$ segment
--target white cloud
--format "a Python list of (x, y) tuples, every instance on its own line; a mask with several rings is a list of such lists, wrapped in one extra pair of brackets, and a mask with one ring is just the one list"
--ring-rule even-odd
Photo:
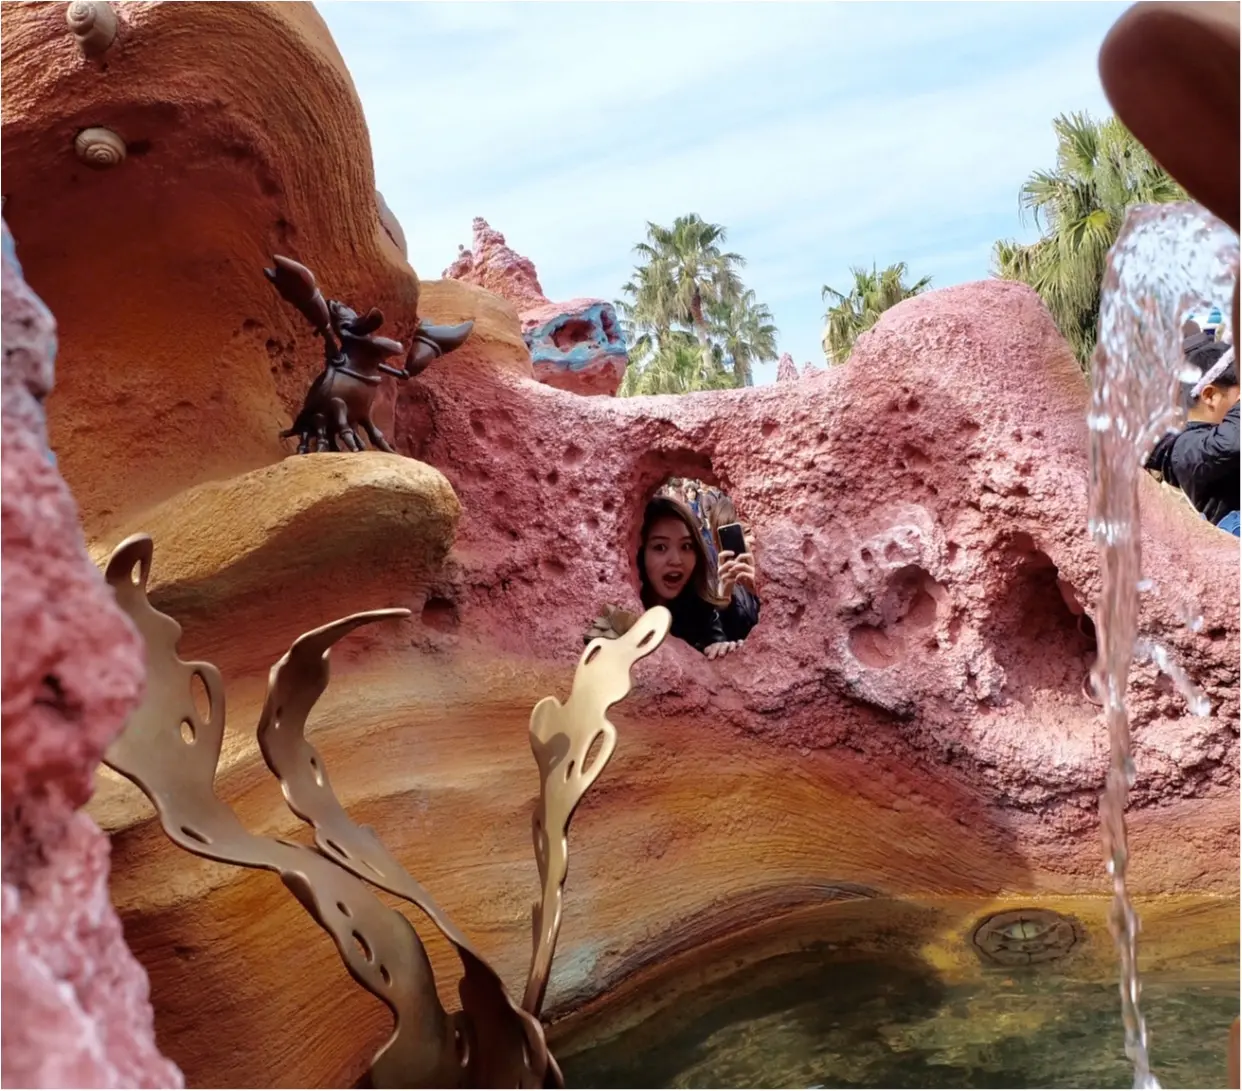
[(616, 295), (647, 222), (695, 211), (730, 228), (730, 246), (748, 257), (747, 281), (773, 309), (785, 347), (800, 361), (818, 358), (822, 283), (846, 284), (850, 265), (907, 259), (915, 276), (931, 273), (939, 285), (985, 275), (991, 242), (1002, 235), (1020, 235), (1016, 189), (1031, 168), (1052, 162), (1051, 117), (1071, 108), (1107, 112), (1094, 65), (1099, 43), (1121, 4), (368, 4), (320, 4), (357, 84), (371, 131), (379, 185), (406, 230), (413, 262), (424, 276), (435, 277), (469, 238), (470, 219), (482, 214), (537, 265), (549, 296)]

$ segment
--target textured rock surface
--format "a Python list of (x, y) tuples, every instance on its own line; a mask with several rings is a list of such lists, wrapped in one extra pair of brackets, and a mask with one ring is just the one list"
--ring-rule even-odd
[(443, 278), (460, 280), (477, 285), (509, 301), (519, 312), (544, 305), (548, 302), (538, 278), (537, 271), (531, 260), (518, 254), (507, 245), (504, 235), (494, 229), (482, 217), (476, 217), (472, 224), (472, 248), (460, 247), (458, 257), (442, 274)]
[(180, 1073), (160, 1055), (154, 1044), (146, 973), (127, 950), (108, 892), (108, 842), (93, 822), (77, 810), (90, 794), (94, 767), (140, 695), (143, 651), (87, 556), (72, 501), (47, 452), (41, 404), (51, 386), (56, 339), (52, 315), (22, 281), (6, 225), (3, 236), (3, 438), (2, 469), (3, 756), (2, 1033), (0, 1072), (7, 1087), (180, 1087)]
[[(480, 348), (398, 390), (393, 435), (406, 453), (441, 470), (462, 502), (457, 541), (442, 571), (417, 586), (392, 582), (388, 603), (415, 609), (401, 639), (363, 655), (346, 647), (315, 721), (316, 738), (345, 804), (391, 844), (517, 986), (525, 967), (534, 876), (527, 821), (536, 781), (524, 734), (531, 705), (547, 692), (563, 692), (585, 625), (603, 603), (635, 604), (633, 559), (643, 498), (671, 473), (719, 482), (757, 533), (763, 620), (739, 654), (715, 665), (675, 642), (639, 669), (640, 687), (619, 713), (619, 754), (578, 818), (564, 934), (550, 994), (553, 1011), (569, 1007), (672, 952), (792, 907), (874, 890), (913, 901), (950, 892), (979, 904), (999, 894), (1103, 893), (1095, 804), (1107, 760), (1102, 726), (1081, 688), (1093, 641), (1069, 604), (1096, 595), (1095, 553), (1086, 535), (1085, 391), (1079, 373), (1034, 294), (1016, 284), (988, 283), (934, 292), (895, 309), (857, 345), (852, 364), (806, 382), (674, 399), (583, 399), (529, 380), (514, 362), (514, 327), (501, 310)], [(352, 1080), (387, 1027), (384, 1013), (347, 984), (327, 943), (312, 942), (303, 912), (268, 878), (205, 865), (169, 846), (144, 809), (118, 788), (108, 801), (128, 936), (152, 973), (164, 1040), (197, 1083)], [(1236, 563), (1236, 544), (1151, 491), (1147, 497), (1148, 631), (1169, 643), (1213, 697), (1214, 717), (1196, 721), (1148, 666), (1138, 669), (1132, 694), (1140, 776), (1131, 817), (1134, 886), (1141, 892), (1230, 892), (1237, 884), (1237, 593), (1216, 576)], [(231, 736), (219, 787), (251, 827), (287, 836), (298, 828), (266, 776), (251, 736), (267, 664), (298, 629), (270, 626), (263, 656), (230, 652)], [(451, 321), (490, 295), (447, 280), (421, 301), (428, 320)], [(277, 1044), (280, 1068), (256, 1070), (253, 1056), (215, 1048), (222, 1034)], [(220, 631), (241, 645), (256, 639), (221, 610), (186, 616), (187, 634)], [(998, 401), (975, 378), (1000, 353), (1021, 377)], [(1206, 618), (1198, 636), (1181, 624), (1181, 610), (1199, 600)], [(431, 944), (443, 989), (452, 990), (451, 958)], [(381, 604), (343, 591), (337, 613)]]
[[(798, 749), (844, 746), (873, 756), (900, 748), (967, 776), (986, 796), (1037, 810), (1049, 853), (1068, 832), (1094, 839), (1094, 796), (1104, 759), (1103, 738), (1080, 685), (1093, 654), (1089, 623), (1080, 626), (1057, 581), (1089, 604), (1096, 593), (1094, 550), (1085, 533), (1085, 390), (1037, 298), (1014, 285), (978, 284), (939, 292), (893, 311), (857, 347), (857, 364), (803, 384), (686, 398), (578, 404), (518, 386), (445, 371), (408, 390), (397, 419), (436, 420), (434, 432), (405, 431), (413, 454), (443, 468), (463, 503), (458, 603), (466, 628), (474, 607), (504, 613), (515, 651), (532, 637), (540, 647), (570, 647), (598, 602), (632, 598), (633, 557), (642, 498), (670, 473), (719, 480), (757, 529), (765, 618), (738, 658), (711, 667), (676, 648), (656, 662), (662, 715), (690, 714), (710, 699), (740, 731)], [(1132, 699), (1150, 780), (1136, 789), (1146, 799), (1215, 791), (1236, 782), (1236, 589), (1215, 589), (1211, 572), (1234, 561), (1234, 542), (1158, 502), (1152, 490), (1145, 555), (1154, 584), (1145, 624), (1171, 644), (1212, 695), (1217, 714), (1209, 721), (1184, 717), (1179, 699), (1141, 667)], [(972, 380), (990, 357), (989, 344), (1024, 360), (1022, 385), (996, 404)], [(1092, 839), (1077, 847), (1082, 877), (1093, 883), (1097, 867)], [(513, 592), (498, 601), (483, 593), (492, 571), (512, 581)], [(1196, 604), (1204, 611), (1203, 636), (1186, 630), (1179, 611)], [(1189, 882), (1210, 881), (1209, 868), (1183, 872)], [(1160, 867), (1188, 864), (1162, 852)]]
[(776, 377), (776, 382), (786, 382), (797, 381), (799, 377), (799, 373), (797, 367), (790, 353), (783, 353), (778, 362)]
[[(1084, 385), (1036, 296), (1018, 285), (990, 283), (940, 291), (897, 308), (856, 347), (854, 362), (807, 383), (678, 399), (582, 400), (525, 380), (507, 363), (442, 369), (401, 390), (394, 433), (411, 454), (442, 469), (463, 503), (459, 537), (443, 573), (418, 596), (393, 587), (393, 601), (419, 610), (408, 652), (345, 663), (317, 714), (317, 740), (346, 805), (386, 837), (516, 985), (524, 969), (532, 877), (526, 821), (535, 783), (523, 732), (534, 699), (563, 689), (585, 623), (603, 601), (634, 605), (632, 560), (642, 498), (671, 473), (719, 480), (757, 529), (765, 614), (739, 655), (715, 665), (674, 642), (641, 669), (639, 690), (618, 713), (619, 755), (577, 820), (564, 935), (550, 999), (559, 1012), (707, 938), (800, 906), (878, 892), (920, 907), (952, 894), (955, 906), (933, 941), (951, 946), (998, 894), (1038, 899), (1104, 892), (1095, 807), (1107, 756), (1101, 724), (1080, 686), (1092, 654), (1090, 627), (1074, 612), (1097, 593), (1094, 551), (1085, 534)], [(155, 971), (166, 1034), (205, 1083), (240, 1078), (248, 1061), (212, 1049), (221, 1027), (288, 1044), (282, 1078), (353, 1079), (340, 1050), (385, 1034), (384, 1014), (346, 990), (312, 1015), (317, 998), (342, 980), (329, 948), (306, 944), (301, 911), (259, 877), (235, 877), (181, 857), (119, 792), (108, 818), (127, 866), (117, 885), (137, 951)], [(1142, 893), (1229, 894), (1237, 885), (1237, 602), (1213, 575), (1236, 560), (1236, 545), (1151, 491), (1146, 498), (1148, 570), (1155, 579), (1144, 627), (1168, 642), (1213, 696), (1214, 718), (1195, 721), (1148, 667), (1137, 670), (1133, 691), (1140, 776), (1131, 817), (1134, 886)], [(250, 825), (286, 837), (298, 828), (263, 779), (249, 730), (261, 696), (256, 663), (231, 697), (238, 732), (220, 786)], [(998, 352), (1019, 363), (1023, 381), (998, 404), (972, 379)], [(220, 963), (230, 946), (254, 952), (241, 998)], [(186, 984), (220, 974), (210, 1032)], [(1206, 618), (1200, 636), (1181, 625), (1182, 610), (1201, 597)], [(293, 1043), (312, 1038), (338, 1044), (299, 1055)], [(452, 962), (432, 943), (443, 986)], [(192, 962), (172, 954), (193, 935)]]
[[(380, 225), (360, 108), (318, 17), (299, 5), (120, 5), (128, 23), (106, 80), (74, 58), (59, 9), (4, 6), (4, 184), (34, 238), (31, 282), (54, 290), (67, 323), (49, 425), (96, 544), (159, 519), (154, 577), (182, 610), (184, 655), (218, 660), (228, 681), (229, 725), (217, 788), (254, 831), (300, 835), (253, 742), (268, 666), (308, 624), (376, 605), (410, 606), (413, 619), (344, 641), (311, 729), (344, 804), (383, 837), (517, 988), (526, 969), (535, 878), (528, 817), (538, 782), (526, 735), (531, 705), (548, 693), (564, 695), (585, 627), (605, 601), (634, 606), (638, 524), (645, 496), (671, 474), (719, 482), (757, 533), (763, 620), (737, 656), (712, 664), (675, 641), (639, 667), (636, 693), (617, 711), (618, 755), (576, 817), (564, 932), (548, 998), (553, 1011), (570, 1007), (680, 950), (793, 908), (880, 893), (919, 906), (956, 897), (941, 942), (960, 942), (973, 910), (1000, 897), (1105, 893), (1095, 811), (1107, 754), (1102, 728), (1080, 685), (1091, 656), (1090, 628), (1067, 603), (1091, 603), (1098, 589), (1086, 528), (1085, 387), (1036, 296), (1016, 284), (986, 283), (931, 293), (894, 309), (858, 344), (851, 364), (803, 382), (677, 398), (586, 399), (535, 381), (521, 315), (545, 300), (530, 262), (471, 259), (468, 277), (417, 284)], [(114, 833), (114, 892), (132, 946), (150, 972), (161, 1044), (199, 1086), (349, 1086), (390, 1028), (386, 1011), (350, 982), (331, 946), (275, 878), (200, 861), (169, 845), (137, 791), (107, 776), (92, 809)], [(258, 496), (238, 489), (287, 474), (275, 439), (319, 361), (315, 347), (257, 273), (284, 230), (336, 296), (389, 309), (393, 321), (476, 319), (472, 341), (412, 384), (386, 386), (387, 430), (402, 450), (442, 472), (461, 503), (456, 542), (440, 568), (412, 516), (387, 511), (372, 522), (415, 553), (403, 567), (377, 532), (349, 557), (351, 515), (324, 529), (338, 545), (315, 585), (255, 607), (244, 588), (288, 578), (277, 525), (245, 554), (257, 565), (239, 592), (228, 569), (212, 575), (188, 499)], [(1133, 689), (1139, 774), (1131, 817), (1134, 886), (1143, 893), (1237, 893), (1238, 596), (1230, 581), (1238, 546), (1151, 489), (1145, 499), (1146, 631), (1170, 644), (1213, 699), (1214, 717), (1195, 721), (1148, 666), (1137, 670)], [(69, 147), (78, 124), (107, 124), (150, 147), (111, 172), (76, 174)], [(453, 957), (419, 919), (446, 999), (454, 994)], [(339, 462), (317, 455), (304, 463), (320, 496)], [(1000, 357), (1012, 364), (1003, 395), (977, 381)], [(281, 62), (252, 72), (230, 60), (240, 48)], [(1182, 625), (1182, 610), (1198, 602), (1206, 616), (1199, 635)], [(63, 212), (71, 190), (93, 214), (71, 224)], [(172, 234), (133, 231), (137, 208)]]
[(507, 244), (503, 235), (481, 218), (474, 219), (472, 249), (462, 248), (456, 261), (443, 273), (444, 277), (478, 285), (508, 300), (519, 311), (525, 341), (530, 351), (536, 380), (579, 394), (615, 395), (628, 365), (628, 354), (613, 305), (603, 300), (577, 299), (566, 302), (551, 302), (545, 297), (532, 261), (515, 253)]

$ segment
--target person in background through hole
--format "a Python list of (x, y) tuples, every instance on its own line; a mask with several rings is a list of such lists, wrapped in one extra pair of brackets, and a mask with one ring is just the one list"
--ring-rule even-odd
[(719, 593), (717, 569), (709, 557), (694, 516), (685, 504), (668, 496), (658, 495), (649, 501), (644, 514), (638, 558), (641, 600), (645, 608), (663, 604), (674, 616), (670, 633), (713, 659), (733, 652), (741, 641), (729, 639), (721, 620), (721, 610), (730, 605), (730, 599)]
[[(743, 641), (758, 622), (760, 605), (756, 585), (756, 568), (753, 555), (747, 547), (745, 535), (733, 502), (722, 494), (715, 498), (708, 515), (709, 522), (716, 547), (720, 598), (728, 603), (720, 611), (722, 626), (729, 641)], [(721, 532), (723, 528), (727, 537), (737, 537), (731, 548), (722, 541)]]
[(1239, 537), (1239, 377), (1233, 347), (1214, 340), (1210, 333), (1191, 333), (1183, 345), (1187, 364), (1199, 377), (1183, 386), (1182, 395), (1188, 420), (1184, 430), (1162, 437), (1146, 464), (1148, 470), (1168, 484), (1180, 489), (1200, 514), (1221, 529)]

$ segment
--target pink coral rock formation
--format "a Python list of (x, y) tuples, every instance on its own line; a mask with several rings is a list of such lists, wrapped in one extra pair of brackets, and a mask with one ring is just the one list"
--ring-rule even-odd
[(521, 313), (548, 304), (532, 260), (518, 254), (509, 247), (502, 233), (492, 228), (484, 218), (476, 217), (472, 223), (472, 248), (461, 247), (457, 258), (441, 275), (447, 279), (454, 279), (477, 285), (507, 300)]
[(799, 372), (790, 353), (786, 352), (780, 356), (777, 367), (776, 378), (777, 383), (792, 382), (799, 380)]
[(801, 374), (801, 379), (808, 379), (823, 373), (823, 369), (808, 360), (803, 366)]
[(41, 405), (51, 387), (56, 326), (49, 312), (23, 281), (6, 224), (3, 229), (3, 415), (2, 498), (3, 729), (2, 1043), (0, 1069), (5, 1087), (181, 1087), (180, 1071), (161, 1056), (154, 1043), (146, 973), (127, 949), (108, 893), (109, 843), (92, 820), (77, 810), (90, 796), (94, 768), (140, 694), (143, 657), (139, 642), (86, 553), (75, 506), (49, 455)]
[(535, 378), (552, 386), (586, 395), (615, 395), (628, 365), (628, 353), (613, 305), (603, 300), (582, 298), (564, 302), (550, 302), (543, 293), (533, 262), (510, 249), (503, 235), (481, 218), (474, 218), (472, 250), (463, 247), (454, 263), (444, 271), (444, 277), (478, 285), (504, 298), (518, 310), (524, 338), (530, 350)]
[[(645, 689), (660, 718), (695, 723), (710, 704), (712, 728), (797, 754), (861, 754), (879, 780), (892, 760), (946, 775), (1000, 822), (971, 819), (1020, 856), (1024, 882), (1095, 890), (1100, 879), (1095, 808), (1107, 757), (1097, 713), (1081, 687), (1095, 652), (1091, 626), (1061, 593), (1067, 583), (1090, 611), (1099, 588), (1095, 550), (1086, 532), (1086, 387), (1036, 294), (1014, 283), (984, 282), (929, 293), (891, 310), (856, 346), (851, 367), (819, 372), (816, 382), (671, 398), (578, 402), (533, 395), (519, 383), (444, 370), (403, 391), (396, 414), (410, 454), (444, 469), (463, 503), (456, 573), (441, 592), (453, 601), (462, 633), (492, 629), (513, 654), (528, 646), (569, 650), (602, 601), (634, 605), (634, 560), (643, 498), (671, 474), (722, 484), (756, 531), (764, 605), (760, 624), (737, 656), (713, 666), (677, 644), (653, 662)], [(1214, 859), (1228, 887), (1237, 877), (1237, 589), (1213, 576), (1236, 566), (1236, 543), (1152, 491), (1145, 495), (1146, 568), (1159, 590), (1147, 598), (1144, 628), (1170, 646), (1212, 695), (1213, 716), (1197, 720), (1148, 664), (1137, 671), (1130, 700), (1144, 775), (1135, 790), (1136, 882), (1150, 889), (1216, 884)], [(1022, 361), (1019, 383), (998, 403), (976, 381), (998, 350)], [(1201, 636), (1179, 620), (1189, 602), (1205, 613)], [(1175, 848), (1156, 831), (1171, 821), (1183, 830)], [(499, 599), (491, 591), (499, 578), (510, 590)], [(434, 434), (416, 425), (433, 417)]]

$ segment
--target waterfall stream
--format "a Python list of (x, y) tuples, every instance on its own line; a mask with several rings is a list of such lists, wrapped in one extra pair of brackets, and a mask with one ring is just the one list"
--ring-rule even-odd
[(1100, 548), (1102, 588), (1095, 619), (1099, 653), (1094, 673), (1095, 692), (1101, 697), (1110, 743), (1110, 767), (1100, 807), (1105, 854), (1114, 897), (1110, 923), (1119, 954), (1121, 1005), (1126, 1053), (1134, 1068), (1134, 1088), (1160, 1088), (1149, 1062), (1146, 1024), (1141, 1011), (1137, 948), (1140, 924), (1127, 890), (1128, 852), (1125, 807), (1136, 776), (1126, 701), (1128, 674), (1136, 657), (1151, 660), (1174, 681), (1194, 715), (1209, 715), (1208, 702), (1164, 647), (1139, 636), (1139, 600), (1144, 581), (1142, 571), (1139, 494), (1143, 463), (1159, 438), (1179, 422), (1176, 391), (1185, 378), (1181, 326), (1187, 314), (1232, 300), (1239, 240), (1226, 225), (1193, 203), (1132, 208), (1109, 255), (1102, 290), (1098, 347), (1094, 355), (1090, 409), (1090, 532)]

